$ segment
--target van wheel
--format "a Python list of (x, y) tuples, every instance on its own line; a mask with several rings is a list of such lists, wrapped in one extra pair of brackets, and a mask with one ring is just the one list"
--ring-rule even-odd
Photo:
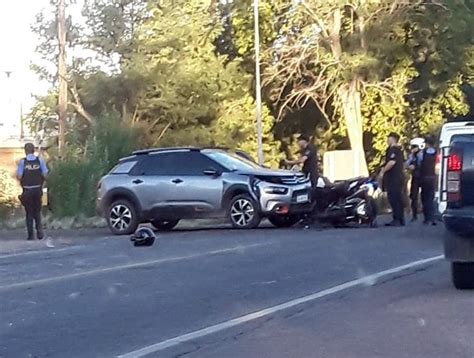
[(258, 205), (255, 201), (250, 195), (246, 194), (242, 194), (233, 198), (230, 204), (227, 215), (230, 221), (234, 228), (245, 229), (251, 229), (256, 228), (259, 224), (261, 220), (261, 216), (259, 210)]
[(180, 220), (167, 220), (169, 221), (161, 220), (152, 220), (151, 223), (154, 228), (161, 231), (169, 231), (173, 229), (173, 228), (177, 226)]
[(110, 230), (113, 234), (118, 235), (127, 235), (131, 234), (135, 232), (139, 224), (139, 220), (138, 215), (134, 206), (129, 201), (124, 199), (120, 199), (113, 202), (109, 207), (107, 214), (107, 223)]
[(461, 262), (453, 262), (451, 265), (452, 281), (456, 289), (474, 289), (474, 263), (468, 262), (469, 263)]

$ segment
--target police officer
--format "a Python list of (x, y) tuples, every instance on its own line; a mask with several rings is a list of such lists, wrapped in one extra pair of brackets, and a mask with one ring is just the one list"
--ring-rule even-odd
[(319, 175), (317, 153), (316, 149), (312, 143), (311, 145), (309, 138), (303, 134), (298, 137), (298, 145), (300, 149), (300, 155), (298, 159), (294, 160), (286, 160), (286, 163), (290, 165), (302, 164), (303, 165), (302, 169), (303, 173), (307, 175), (310, 179), (313, 189), (316, 188)]
[[(286, 164), (293, 165), (302, 164), (302, 172), (308, 176), (310, 180), (312, 189), (311, 198), (316, 204), (320, 203), (319, 197), (320, 193), (318, 192), (317, 185), (318, 180), (319, 176), (318, 164), (317, 151), (313, 144), (310, 141), (308, 137), (304, 135), (300, 135), (298, 138), (298, 145), (300, 149), (300, 154), (298, 159), (294, 160), (285, 160)], [(309, 228), (312, 221), (311, 215), (307, 214), (304, 218), (303, 221), (305, 228)]]
[(418, 201), (421, 185), (421, 165), (423, 158), (423, 150), (425, 146), (425, 140), (422, 138), (415, 138), (410, 141), (411, 152), (406, 163), (406, 166), (411, 173), (410, 193), (412, 216), (412, 222), (416, 221), (418, 217)]
[(424, 224), (428, 224), (437, 225), (434, 216), (434, 201), (436, 177), (435, 169), (437, 152), (435, 148), (435, 141), (433, 137), (429, 137), (425, 139), (426, 146), (423, 152), (423, 159), (421, 165), (421, 195), (424, 217)]
[(35, 155), (35, 147), (33, 143), (28, 143), (24, 146), (26, 157), (19, 162), (17, 170), (17, 177), (21, 184), (23, 191), (20, 197), (22, 203), (25, 208), (26, 216), (26, 223), (28, 235), (28, 240), (33, 240), (34, 236), (33, 223), (36, 227), (37, 239), (42, 240), (44, 237), (41, 220), (42, 194), (42, 187), (48, 173), (48, 169), (44, 161)]
[(402, 151), (398, 144), (400, 138), (398, 134), (393, 132), (389, 134), (387, 141), (388, 143), (388, 147), (385, 158), (385, 164), (382, 170), (383, 180), (383, 186), (387, 193), (388, 198), (393, 214), (393, 220), (389, 223), (385, 225), (389, 226), (405, 226), (403, 195), (404, 177), (404, 160)]

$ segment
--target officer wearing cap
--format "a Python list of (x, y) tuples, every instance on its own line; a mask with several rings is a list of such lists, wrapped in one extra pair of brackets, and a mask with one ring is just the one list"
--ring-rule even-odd
[(425, 140), (422, 138), (415, 138), (410, 141), (410, 145), (411, 153), (410, 153), (406, 163), (406, 166), (411, 173), (410, 193), (412, 216), (412, 223), (418, 219), (418, 200), (420, 192), (421, 184), (421, 166), (423, 158), (423, 150), (425, 146)]
[(48, 169), (43, 159), (40, 158), (34, 154), (35, 150), (35, 147), (33, 143), (28, 143), (24, 146), (26, 157), (19, 162), (17, 169), (17, 179), (20, 181), (23, 191), (20, 197), (22, 204), (25, 208), (26, 216), (26, 223), (28, 235), (27, 240), (34, 240), (34, 233), (33, 226), (35, 223), (37, 238), (41, 241), (44, 237), (41, 220), (42, 194), (42, 187), (48, 173)]
[(435, 140), (432, 136), (425, 139), (426, 146), (423, 152), (423, 158), (420, 169), (421, 181), (421, 197), (423, 206), (424, 220), (424, 224), (429, 224), (436, 225), (434, 214), (435, 209), (434, 202), (436, 179), (435, 169), (437, 152), (435, 148)]
[(385, 164), (382, 170), (383, 180), (383, 186), (386, 191), (393, 215), (393, 220), (386, 226), (405, 226), (403, 195), (404, 177), (403, 170), (404, 172), (404, 160), (402, 151), (398, 144), (400, 138), (398, 134), (393, 132), (389, 134), (387, 141), (388, 147), (385, 158)]

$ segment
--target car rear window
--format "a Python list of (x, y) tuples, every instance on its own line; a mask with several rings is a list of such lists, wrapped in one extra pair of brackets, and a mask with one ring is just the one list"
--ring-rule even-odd
[(113, 168), (110, 173), (111, 174), (128, 174), (134, 166), (135, 166), (137, 162), (135, 161), (129, 161), (121, 163), (120, 163)]

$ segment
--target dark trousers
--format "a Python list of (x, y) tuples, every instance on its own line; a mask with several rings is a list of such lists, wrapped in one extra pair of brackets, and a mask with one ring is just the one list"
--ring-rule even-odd
[(35, 224), (36, 228), (37, 238), (42, 239), (44, 235), (43, 232), (41, 220), (42, 194), (42, 189), (40, 188), (34, 189), (24, 189), (22, 195), (22, 203), (25, 208), (26, 216), (26, 223), (28, 235), (28, 239), (34, 239), (34, 234), (33, 225)]
[(421, 198), (423, 207), (424, 219), (427, 222), (434, 222), (434, 207), (435, 185), (435, 177), (426, 177), (422, 179), (421, 186)]
[(411, 183), (410, 194), (411, 206), (412, 214), (414, 218), (417, 218), (418, 210), (419, 205), (418, 204), (420, 190), (421, 186), (421, 182), (420, 179), (416, 178), (412, 178)]
[(393, 219), (401, 223), (405, 223), (404, 213), (403, 190), (403, 185), (401, 184), (399, 185), (391, 185), (386, 187), (387, 194), (389, 203), (392, 209), (393, 215)]

